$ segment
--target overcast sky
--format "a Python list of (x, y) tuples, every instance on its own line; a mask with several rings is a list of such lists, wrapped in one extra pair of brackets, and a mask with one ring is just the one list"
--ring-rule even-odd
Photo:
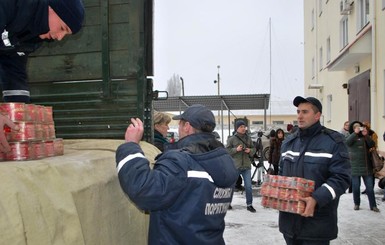
[[(304, 68), (303, 59), (303, 0), (211, 0), (155, 0), (154, 17), (154, 66), (155, 70), (154, 81), (154, 89), (161, 90), (166, 90), (168, 80), (175, 74), (184, 78), (185, 95), (218, 95), (218, 85), (213, 83), (217, 78), (218, 64), (220, 76), (220, 91), (221, 95), (240, 94), (252, 94), (269, 93), (271, 88), (272, 101), (291, 101), (297, 95), (303, 95), (303, 72)], [(271, 29), (269, 27), (269, 19), (271, 19)], [(270, 75), (270, 58), (272, 62)], [(271, 39), (268, 31), (271, 30)], [(272, 54), (270, 57), (270, 46)]]

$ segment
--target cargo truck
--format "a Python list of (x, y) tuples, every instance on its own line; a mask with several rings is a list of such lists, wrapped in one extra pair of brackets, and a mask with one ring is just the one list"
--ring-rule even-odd
[[(50, 245), (55, 244), (147, 244), (148, 215), (134, 205), (121, 190), (115, 167), (115, 149), (124, 142), (124, 134), (131, 117), (138, 117), (145, 121), (145, 140), (151, 142), (152, 101), (154, 96), (152, 80), (147, 78), (153, 75), (152, 42), (152, 28), (153, 0), (83, 0), (86, 14), (84, 28), (76, 35), (67, 37), (60, 42), (50, 42), (31, 55), (28, 63), (29, 81), (32, 103), (53, 107), (53, 115), (56, 131), (56, 137), (64, 138), (64, 155), (27, 161), (5, 161), (0, 164), (1, 179), (0, 198), (4, 219), (0, 219), (0, 244)], [(159, 152), (157, 148), (146, 142), (140, 142), (151, 164)]]

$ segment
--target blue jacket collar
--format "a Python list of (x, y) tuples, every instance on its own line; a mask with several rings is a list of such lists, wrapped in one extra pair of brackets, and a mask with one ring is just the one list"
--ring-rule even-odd
[(184, 137), (177, 142), (176, 143), (167, 145), (167, 149), (165, 150), (178, 149), (183, 149), (193, 153), (199, 153), (206, 152), (219, 147), (223, 147), (223, 144), (217, 140), (215, 138), (214, 134), (210, 133), (198, 133), (190, 135)]
[(317, 122), (308, 128), (306, 129), (299, 129), (297, 132), (298, 136), (301, 138), (306, 138), (311, 137), (318, 133), (322, 128), (322, 126), (319, 121)]

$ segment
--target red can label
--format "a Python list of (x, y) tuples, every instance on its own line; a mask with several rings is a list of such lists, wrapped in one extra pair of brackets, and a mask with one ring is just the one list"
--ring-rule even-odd
[(43, 140), (47, 140), (50, 139), (50, 128), (48, 124), (42, 124)]
[(36, 158), (37, 159), (41, 159), (46, 157), (47, 155), (45, 147), (43, 142), (41, 141), (33, 141), (32, 143), (31, 141), (31, 145), (32, 151), (33, 151)]
[(64, 145), (63, 140), (62, 138), (58, 138), (53, 140), (54, 148), (54, 155), (56, 156), (65, 154), (64, 153)]
[(53, 141), (42, 141), (44, 142), (44, 146), (46, 150), (47, 155), (48, 157), (53, 156), (55, 155), (54, 146), (54, 145)]
[(4, 103), (0, 104), (0, 111), (4, 114), (8, 116), (12, 121), (26, 121), (27, 119), (25, 105), (24, 103)]
[(51, 106), (46, 106), (44, 107), (45, 113), (45, 122), (50, 123), (54, 122), (53, 121), (53, 111)]
[(33, 104), (26, 104), (25, 107), (26, 114), (27, 118), (26, 120), (30, 121), (34, 121), (34, 123), (37, 119), (37, 106)]
[(9, 142), (14, 142), (32, 140), (36, 140), (36, 137), (35, 124), (31, 122), (16, 122), (14, 123), (20, 127), (19, 131), (13, 130), (7, 126), (5, 124), (4, 129), (4, 130), (6, 137)]

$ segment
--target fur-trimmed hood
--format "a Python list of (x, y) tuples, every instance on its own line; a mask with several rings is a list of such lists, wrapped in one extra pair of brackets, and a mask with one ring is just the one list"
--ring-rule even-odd
[(349, 128), (349, 133), (352, 134), (354, 132), (353, 125), (357, 123), (360, 124), (361, 128), (363, 126), (362, 122), (358, 121), (352, 121), (354, 122), (350, 123)]

